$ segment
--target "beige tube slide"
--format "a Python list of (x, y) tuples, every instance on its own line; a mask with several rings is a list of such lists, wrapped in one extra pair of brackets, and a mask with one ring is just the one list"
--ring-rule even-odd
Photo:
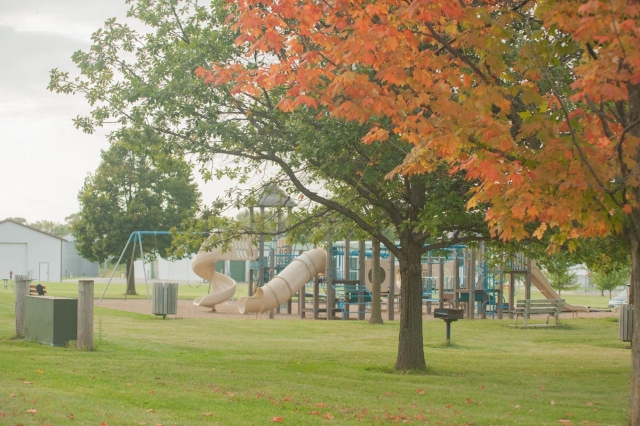
[[(540, 291), (547, 299), (562, 299), (555, 291), (551, 286), (546, 278), (539, 269), (532, 260), (531, 275), (531, 281)], [(565, 303), (564, 306), (564, 311), (575, 312), (589, 312), (588, 308), (584, 306), (578, 306)]]
[(242, 238), (232, 243), (229, 251), (223, 253), (221, 249), (214, 249), (211, 251), (206, 251), (202, 248), (192, 261), (192, 268), (195, 274), (207, 281), (211, 282), (211, 292), (207, 295), (193, 300), (194, 305), (215, 309), (215, 305), (225, 302), (234, 296), (236, 289), (236, 282), (231, 278), (215, 271), (215, 266), (218, 261), (223, 260), (254, 260), (258, 258), (257, 250), (252, 245), (248, 238)]
[(256, 294), (250, 297), (240, 297), (238, 300), (238, 308), (241, 313), (249, 313), (269, 311), (276, 308), (286, 302), (309, 281), (318, 274), (325, 272), (326, 262), (326, 251), (322, 249), (314, 249), (302, 254), (291, 262), (280, 274), (275, 277), (264, 286), (257, 289)]

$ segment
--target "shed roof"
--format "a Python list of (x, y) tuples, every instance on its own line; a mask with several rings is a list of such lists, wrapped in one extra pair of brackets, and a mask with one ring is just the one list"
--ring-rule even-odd
[(22, 224), (12, 219), (7, 219), (0, 221), (0, 225), (4, 224), (5, 223), (12, 223), (26, 228), (43, 234), (63, 241), (67, 241), (65, 239), (50, 233), (41, 230), (28, 225)]

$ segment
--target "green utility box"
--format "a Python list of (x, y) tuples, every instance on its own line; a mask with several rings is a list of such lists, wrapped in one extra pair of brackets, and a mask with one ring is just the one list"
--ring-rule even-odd
[(34, 339), (39, 342), (49, 344), (55, 346), (63, 346), (69, 341), (77, 339), (77, 319), (78, 299), (50, 297), (46, 296), (25, 296), (25, 337), (28, 339)]

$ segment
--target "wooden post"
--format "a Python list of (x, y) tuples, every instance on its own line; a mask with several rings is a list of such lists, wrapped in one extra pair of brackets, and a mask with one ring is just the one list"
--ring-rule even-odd
[(530, 298), (531, 300), (531, 270), (532, 266), (531, 259), (527, 257), (526, 265), (525, 286), (525, 299), (529, 300)]
[[(427, 268), (427, 278), (426, 283), (429, 287), (429, 294), (430, 294), (429, 298), (432, 299), (433, 297), (433, 278), (432, 280), (433, 269), (432, 265), (433, 259), (431, 253), (429, 251), (427, 263), (428, 261)], [(427, 305), (427, 314), (431, 315), (432, 311), (432, 302), (428, 300)]]
[(16, 275), (15, 278), (14, 288), (15, 300), (15, 312), (16, 336), (23, 339), (25, 336), (24, 328), (25, 322), (25, 297), (29, 295), (30, 291), (30, 286), (31, 280), (28, 275)]
[(318, 275), (314, 278), (313, 289), (313, 319), (316, 320), (318, 319), (319, 311), (319, 283), (320, 279)]
[(459, 309), (459, 291), (458, 293), (459, 287), (459, 267), (458, 250), (454, 248), (453, 253), (454, 257), (453, 262), (453, 305), (454, 309)]
[[(485, 247), (483, 243), (480, 243), (478, 251), (478, 263), (481, 267), (481, 272), (479, 276), (480, 288), (486, 291), (484, 293), (484, 298), (482, 302), (485, 300), (486, 300), (487, 294), (485, 285), (487, 278), (485, 275), (484, 260), (485, 262)], [(481, 307), (480, 311), (480, 315), (482, 319), (486, 319), (486, 313), (483, 308)]]
[(332, 242), (330, 236), (327, 241), (327, 252), (326, 271), (325, 275), (326, 279), (325, 296), (326, 294), (326, 320), (332, 320), (334, 315), (333, 311), (335, 299), (333, 285), (333, 269)]
[(439, 304), (439, 308), (444, 308), (444, 259), (440, 259), (440, 264), (438, 282)]
[(94, 349), (93, 317), (94, 307), (94, 280), (80, 280), (78, 284), (78, 301), (77, 324), (77, 346), (79, 349), (92, 350)]
[(470, 250), (469, 273), (469, 281), (468, 285), (469, 291), (469, 319), (475, 319), (475, 291), (476, 287), (475, 283), (476, 279), (476, 249), (472, 248)]
[(503, 319), (503, 315), (504, 293), (504, 273), (500, 271), (499, 277), (498, 294), (496, 298), (495, 303), (497, 303), (497, 311), (498, 319)]
[(344, 242), (344, 258), (343, 256), (344, 261), (343, 270), (344, 270), (343, 275), (343, 279), (346, 280), (350, 280), (350, 243), (349, 239), (345, 239)]
[(262, 287), (265, 284), (264, 281), (265, 264), (264, 263), (264, 247), (265, 249), (264, 234), (262, 233), (264, 230), (264, 207), (260, 207), (260, 213), (261, 225), (260, 227), (261, 233), (259, 237), (259, 254), (258, 277), (258, 287)]
[[(249, 274), (248, 293), (249, 297), (253, 296), (253, 271), (250, 267), (248, 270)], [(250, 230), (254, 230), (254, 212), (253, 207), (249, 207), (249, 221), (250, 225), (249, 226)]]
[(508, 315), (509, 319), (513, 319), (514, 313), (513, 315), (515, 304), (515, 276), (513, 272), (509, 272), (509, 298), (508, 305), (509, 313)]
[(394, 320), (395, 302), (395, 258), (393, 253), (387, 248), (389, 252), (389, 259), (390, 267), (389, 269), (390, 273), (389, 282), (388, 305), (388, 317), (389, 321)]
[(365, 286), (365, 241), (359, 241), (358, 246), (358, 279), (359, 283), (358, 294), (358, 320), (365, 320), (364, 292)]
[[(270, 252), (269, 265), (269, 279), (270, 281), (274, 278), (275, 274), (275, 250), (271, 248)], [(272, 319), (274, 318), (274, 311), (273, 309), (269, 311), (269, 318)], [(280, 313), (280, 306), (277, 307), (277, 312)], [(277, 244), (277, 239), (276, 241), (276, 246)]]

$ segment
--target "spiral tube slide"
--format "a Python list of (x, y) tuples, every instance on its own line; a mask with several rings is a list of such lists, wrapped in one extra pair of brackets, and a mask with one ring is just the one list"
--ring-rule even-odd
[(215, 266), (218, 261), (223, 260), (254, 260), (258, 258), (258, 253), (248, 237), (242, 237), (230, 243), (229, 251), (224, 252), (219, 248), (215, 248), (211, 251), (205, 251), (204, 244), (200, 251), (192, 261), (192, 269), (196, 275), (211, 283), (211, 290), (208, 295), (195, 299), (193, 304), (198, 306), (207, 307), (214, 309), (216, 305), (224, 302), (230, 299), (234, 296), (236, 289), (236, 282), (231, 278), (215, 271)]
[(231, 278), (215, 271), (215, 264), (220, 258), (219, 254), (204, 252), (197, 255), (192, 261), (192, 269), (198, 276), (211, 283), (211, 292), (207, 295), (194, 300), (193, 304), (199, 306), (213, 308), (218, 304), (222, 303), (232, 298), (236, 290), (236, 282)]
[(309, 281), (314, 277), (320, 273), (324, 273), (326, 266), (326, 251), (322, 249), (314, 249), (302, 254), (291, 262), (279, 275), (275, 277), (264, 286), (257, 289), (256, 294), (250, 297), (240, 297), (238, 300), (238, 308), (241, 314), (248, 313), (271, 311), (286, 302)]

